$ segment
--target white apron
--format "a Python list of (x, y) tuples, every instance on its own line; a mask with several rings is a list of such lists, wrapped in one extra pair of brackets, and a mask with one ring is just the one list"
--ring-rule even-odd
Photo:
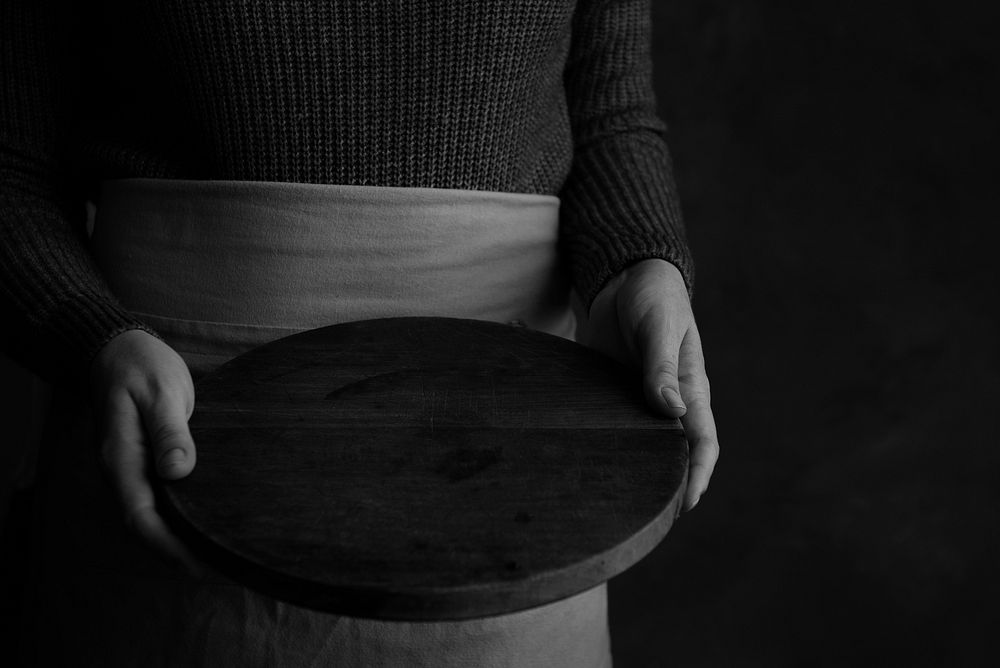
[[(557, 261), (558, 198), (549, 196), (451, 190), (271, 183), (131, 179), (107, 182), (99, 202), (92, 243), (99, 266), (118, 298), (182, 355), (196, 378), (224, 361), (261, 344), (298, 331), (346, 321), (405, 315), (437, 315), (512, 322), (572, 339), (575, 326), (567, 285)], [(80, 409), (63, 401), (53, 419), (64, 431), (41, 471), (39, 558), (31, 592), (36, 604), (39, 659), (76, 666), (277, 667), (332, 666), (351, 668), (408, 667), (495, 667), (598, 668), (611, 666), (605, 585), (539, 608), (501, 616), (458, 622), (383, 622), (320, 613), (271, 599), (227, 580), (194, 581), (161, 564), (124, 530), (109, 487), (100, 480), (89, 422), (79, 419)]]

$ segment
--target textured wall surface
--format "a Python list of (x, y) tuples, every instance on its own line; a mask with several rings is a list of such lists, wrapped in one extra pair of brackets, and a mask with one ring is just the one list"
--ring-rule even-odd
[(613, 635), (619, 666), (986, 665), (987, 654), (997, 655), (995, 602), (1000, 592), (996, 564), (1000, 551), (1000, 442), (995, 416), (1000, 384), (997, 360), (997, 262), (988, 236), (1000, 217), (995, 183), (1000, 62), (988, 20), (972, 3), (669, 0), (655, 3), (657, 87), (670, 136), (698, 271), (695, 307), (706, 348), (723, 453), (712, 488), (695, 511), (681, 519), (660, 549), (612, 586)]

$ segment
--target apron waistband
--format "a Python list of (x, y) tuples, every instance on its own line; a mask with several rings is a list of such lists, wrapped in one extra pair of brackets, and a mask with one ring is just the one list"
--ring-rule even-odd
[(559, 200), (554, 196), (440, 189), (230, 181), (123, 179), (103, 183), (91, 243), (97, 261), (116, 296), (187, 358), (193, 369), (203, 370), (253, 347), (298, 331), (346, 321), (406, 315), (435, 315), (519, 323), (572, 339), (576, 325), (570, 307), (570, 289), (557, 260)]

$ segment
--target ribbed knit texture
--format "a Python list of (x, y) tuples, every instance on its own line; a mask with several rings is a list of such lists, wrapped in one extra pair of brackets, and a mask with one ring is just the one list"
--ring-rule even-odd
[(79, 215), (82, 190), (63, 186), (129, 176), (427, 187), (552, 194), (562, 197), (562, 245), (576, 288), (588, 304), (609, 277), (635, 260), (658, 256), (677, 264), (691, 286), (692, 268), (676, 198), (662, 123), (657, 118), (650, 80), (648, 0), (506, 0), (418, 2), (414, 0), (178, 0), (82, 3), (4, 0), (0, 14), (0, 305), (15, 318), (4, 334), (24, 362), (52, 373), (77, 373), (112, 335), (139, 324), (108, 293), (85, 251)]

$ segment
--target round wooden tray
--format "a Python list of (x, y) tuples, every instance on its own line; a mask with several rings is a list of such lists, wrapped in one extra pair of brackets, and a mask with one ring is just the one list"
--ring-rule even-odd
[(678, 421), (653, 415), (644, 405), (637, 376), (604, 356), (561, 338), (503, 324), (442, 318), (397, 318), (340, 324), (291, 336), (244, 354), (202, 379), (197, 386), (197, 407), (189, 424), (198, 449), (198, 466), (188, 478), (164, 484), (160, 501), (165, 517), (204, 559), (234, 578), (266, 594), (304, 606), (353, 616), (413, 620), (469, 618), (504, 613), (548, 603), (596, 586), (640, 560), (664, 537), (678, 512), (686, 479), (688, 448)]

